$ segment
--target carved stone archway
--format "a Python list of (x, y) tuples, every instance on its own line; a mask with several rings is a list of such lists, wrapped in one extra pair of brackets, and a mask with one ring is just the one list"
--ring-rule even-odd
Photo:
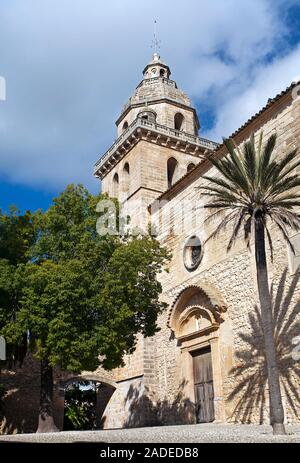
[[(223, 389), (222, 366), (220, 347), (219, 328), (226, 316), (227, 308), (221, 298), (211, 297), (200, 287), (194, 286), (190, 286), (179, 293), (172, 306), (169, 314), (168, 325), (172, 330), (177, 340), (181, 351), (180, 370), (180, 382), (185, 385), (185, 397), (195, 404), (194, 376), (193, 367), (193, 355), (197, 352), (209, 348), (211, 353), (214, 396), (214, 404), (215, 422), (226, 422), (224, 396)], [(211, 287), (209, 292), (214, 293)]]

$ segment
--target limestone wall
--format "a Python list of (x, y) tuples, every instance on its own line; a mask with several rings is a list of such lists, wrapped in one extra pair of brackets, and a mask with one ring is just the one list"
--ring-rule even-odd
[[(256, 308), (257, 302), (255, 276), (255, 265), (253, 253), (246, 251), (241, 237), (232, 251), (227, 254), (226, 245), (229, 239), (229, 231), (220, 233), (219, 238), (206, 244), (202, 261), (197, 270), (193, 272), (186, 270), (183, 260), (183, 248), (187, 238), (192, 235), (198, 235), (203, 242), (216, 225), (217, 221), (205, 226), (202, 218), (191, 220), (189, 227), (178, 233), (176, 229), (176, 220), (182, 216), (182, 203), (188, 210), (188, 215), (201, 215), (201, 193), (197, 188), (203, 181), (200, 177), (188, 185), (189, 180), (172, 194), (166, 195), (167, 203), (160, 212), (154, 214), (153, 220), (162, 225), (158, 238), (172, 251), (173, 255), (168, 274), (163, 274), (162, 281), (164, 292), (163, 297), (170, 307), (180, 292), (191, 285), (208, 288), (215, 292), (216, 299), (221, 297), (228, 309), (225, 322), (221, 324), (219, 334), (223, 389), (226, 402), (226, 417), (227, 421), (257, 422), (268, 421), (268, 403), (263, 349), (259, 313)], [(269, 262), (270, 283), (273, 287), (276, 313), (275, 320), (285, 408), (287, 422), (299, 422), (300, 408), (298, 362), (292, 359), (293, 339), (300, 334), (299, 297), (300, 286), (298, 282), (300, 274), (292, 275), (288, 269), (289, 261), (287, 248), (276, 229), (271, 227), (274, 244), (274, 263)], [(158, 386), (157, 399), (166, 401), (170, 406), (175, 402), (181, 387), (182, 377), (181, 347), (167, 326), (168, 313), (164, 313), (160, 320), (161, 331), (156, 337), (157, 348), (155, 361)], [(240, 142), (249, 136), (251, 129), (264, 130), (265, 139), (276, 130), (278, 135), (277, 152), (286, 152), (300, 145), (300, 119), (299, 115), (300, 99), (294, 101), (286, 99), (272, 109), (272, 114), (266, 114), (238, 138)], [(164, 220), (158, 219), (159, 214), (164, 216)], [(170, 419), (165, 421), (173, 421), (171, 412)]]
[[(144, 140), (140, 140), (130, 151), (105, 177), (102, 181), (102, 191), (113, 197), (117, 197), (122, 202), (131, 196), (141, 188), (152, 190), (154, 194), (153, 199), (168, 189), (167, 172), (167, 162), (170, 157), (174, 157), (177, 161), (179, 166), (174, 182), (187, 173), (187, 166), (191, 163), (197, 164), (199, 160), (198, 156), (193, 156)], [(113, 181), (115, 174), (118, 174), (119, 180), (119, 189), (115, 190)], [(128, 162), (130, 170), (129, 179), (124, 171), (124, 166)], [(127, 180), (129, 180), (127, 188)]]

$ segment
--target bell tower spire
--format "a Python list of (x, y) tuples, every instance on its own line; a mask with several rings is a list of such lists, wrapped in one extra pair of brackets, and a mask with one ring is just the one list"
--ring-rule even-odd
[(95, 165), (95, 175), (102, 180), (102, 190), (129, 207), (132, 220), (131, 224), (147, 222), (147, 206), (153, 202), (159, 195), (170, 187), (193, 166), (200, 162), (207, 150), (215, 150), (216, 144), (198, 137), (198, 132), (200, 125), (196, 111), (189, 98), (177, 85), (175, 81), (170, 79), (171, 72), (169, 66), (162, 61), (158, 52), (160, 42), (155, 31), (153, 44), (154, 52), (152, 59), (143, 70), (143, 78), (128, 101), (122, 109), (119, 117), (116, 122), (117, 128), (117, 139), (109, 149)]
[(152, 48), (155, 55), (159, 55), (159, 48), (160, 50), (161, 41), (158, 37), (157, 26), (157, 20), (155, 20), (154, 23), (154, 35), (151, 47)]

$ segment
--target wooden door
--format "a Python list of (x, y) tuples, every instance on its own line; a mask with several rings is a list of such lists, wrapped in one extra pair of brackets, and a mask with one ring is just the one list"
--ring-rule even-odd
[(214, 397), (213, 384), (212, 365), (210, 348), (194, 353), (193, 355), (194, 382), (195, 392), (196, 418), (198, 423), (205, 423), (214, 421)]

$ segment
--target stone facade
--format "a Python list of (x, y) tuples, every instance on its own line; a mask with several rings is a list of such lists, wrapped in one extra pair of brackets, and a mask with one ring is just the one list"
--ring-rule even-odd
[[(224, 146), (206, 147), (199, 152), (196, 167), (187, 173), (190, 156), (182, 143), (180, 150), (177, 145), (163, 147), (160, 140), (149, 135), (137, 141), (133, 149), (126, 153), (122, 161), (139, 170), (139, 175), (133, 175), (130, 194), (125, 199), (120, 191), (116, 192), (120, 200), (130, 208), (130, 203), (134, 204), (134, 216), (151, 223), (158, 232), (158, 238), (173, 254), (168, 273), (161, 277), (163, 288), (163, 300), (167, 302), (169, 309), (159, 317), (160, 332), (152, 339), (152, 348), (149, 357), (151, 368), (145, 368), (143, 389), (135, 391), (138, 397), (132, 415), (144, 416), (144, 424), (160, 424), (193, 423), (197, 421), (193, 363), (193, 355), (205, 348), (211, 352), (214, 399), (214, 417), (216, 422), (228, 422), (259, 423), (268, 422), (268, 393), (255, 278), (255, 263), (253, 253), (246, 250), (242, 237), (231, 251), (227, 252), (226, 247), (229, 237), (229, 231), (220, 233), (219, 238), (206, 244), (199, 266), (193, 271), (187, 270), (184, 260), (185, 245), (190, 237), (197, 236), (202, 244), (218, 222), (205, 223), (201, 210), (202, 200), (200, 190), (196, 188), (203, 183), (202, 175), (213, 170), (207, 159), (212, 150), (220, 157), (226, 153)], [(292, 256), (278, 234), (276, 228), (272, 229), (274, 244), (274, 261), (269, 263), (270, 282), (274, 296), (274, 306), (285, 416), (288, 423), (299, 422), (300, 402), (299, 389), (300, 383), (298, 365), (292, 356), (295, 340), (300, 333), (299, 298), (299, 274), (294, 272), (299, 263), (299, 255)], [(266, 138), (276, 131), (278, 137), (276, 152), (287, 152), (300, 145), (300, 103), (296, 83), (272, 101), (233, 135), (237, 144), (242, 145), (253, 131), (257, 135), (262, 129)], [(111, 193), (112, 180), (116, 170), (122, 179), (122, 162), (115, 164), (109, 173), (99, 171), (104, 191)], [(141, 94), (141, 85), (125, 109), (127, 119), (131, 122), (139, 116), (134, 106)], [(168, 185), (168, 160), (172, 155), (178, 162), (177, 177), (172, 185)], [(164, 120), (160, 112), (160, 122), (172, 128), (173, 105), (167, 103), (168, 108), (160, 106), (160, 111), (165, 112)], [(157, 107), (151, 101), (151, 85), (153, 90), (152, 96), (155, 101), (161, 85), (151, 81), (148, 85), (146, 80), (148, 107)], [(129, 364), (122, 370), (126, 381), (130, 381), (131, 369)], [(123, 414), (122, 426), (130, 425)], [(294, 236), (296, 247), (300, 240), (299, 236)], [(109, 403), (105, 413), (109, 416), (111, 412)], [(137, 190), (140, 202), (132, 200), (137, 198)], [(147, 379), (151, 374), (151, 384)], [(124, 120), (123, 111), (120, 120)]]
[[(213, 397), (214, 422), (268, 423), (268, 393), (255, 279), (255, 264), (253, 252), (246, 250), (242, 236), (231, 251), (227, 253), (228, 232), (222, 232), (216, 240), (207, 242), (199, 254), (199, 265), (194, 269), (188, 269), (184, 259), (190, 237), (196, 236), (202, 244), (218, 222), (204, 222), (201, 193), (197, 187), (203, 183), (202, 175), (212, 170), (206, 157), (213, 151), (216, 156), (225, 156), (225, 147), (198, 137), (199, 123), (196, 112), (187, 97), (170, 78), (170, 69), (160, 59), (156, 54), (144, 71), (144, 79), (122, 111), (117, 123), (118, 139), (95, 166), (95, 174), (102, 179), (102, 190), (112, 196), (116, 196), (132, 215), (132, 225), (151, 224), (157, 232), (157, 237), (172, 253), (169, 271), (160, 276), (163, 288), (162, 299), (167, 302), (168, 308), (159, 318), (160, 331), (151, 339), (138, 338), (136, 353), (125, 358), (125, 366), (111, 372), (106, 372), (100, 369), (92, 373), (84, 372), (81, 378), (97, 380), (100, 384), (98, 404), (99, 426), (107, 429), (158, 424), (193, 423), (199, 421), (197, 391), (195, 380), (195, 363), (203, 351), (210, 353)], [(292, 357), (296, 339), (300, 336), (299, 300), (300, 296), (299, 274), (296, 270), (300, 260), (300, 234), (293, 237), (297, 251), (296, 256), (291, 255), (274, 227), (272, 234), (274, 241), (274, 262), (269, 261), (269, 274), (274, 300), (274, 317), (286, 421), (299, 424), (300, 396), (299, 362)], [(276, 131), (278, 136), (277, 153), (286, 152), (300, 145), (300, 99), (297, 93), (298, 87), (294, 84), (268, 103), (269, 104), (232, 135), (239, 146), (252, 134), (263, 130), (265, 138)], [(23, 369), (2, 376), (10, 388), (10, 394), (6, 400), (7, 407), (10, 411), (3, 426), (3, 432), (32, 431), (36, 424), (31, 419), (37, 408), (37, 376), (30, 382), (30, 369), (39, 367), (28, 358)], [(64, 389), (73, 376), (56, 372), (55, 402), (57, 423), (62, 428)], [(24, 424), (16, 417), (24, 415), (24, 409), (30, 418)], [(13, 420), (11, 410), (18, 409)]]

